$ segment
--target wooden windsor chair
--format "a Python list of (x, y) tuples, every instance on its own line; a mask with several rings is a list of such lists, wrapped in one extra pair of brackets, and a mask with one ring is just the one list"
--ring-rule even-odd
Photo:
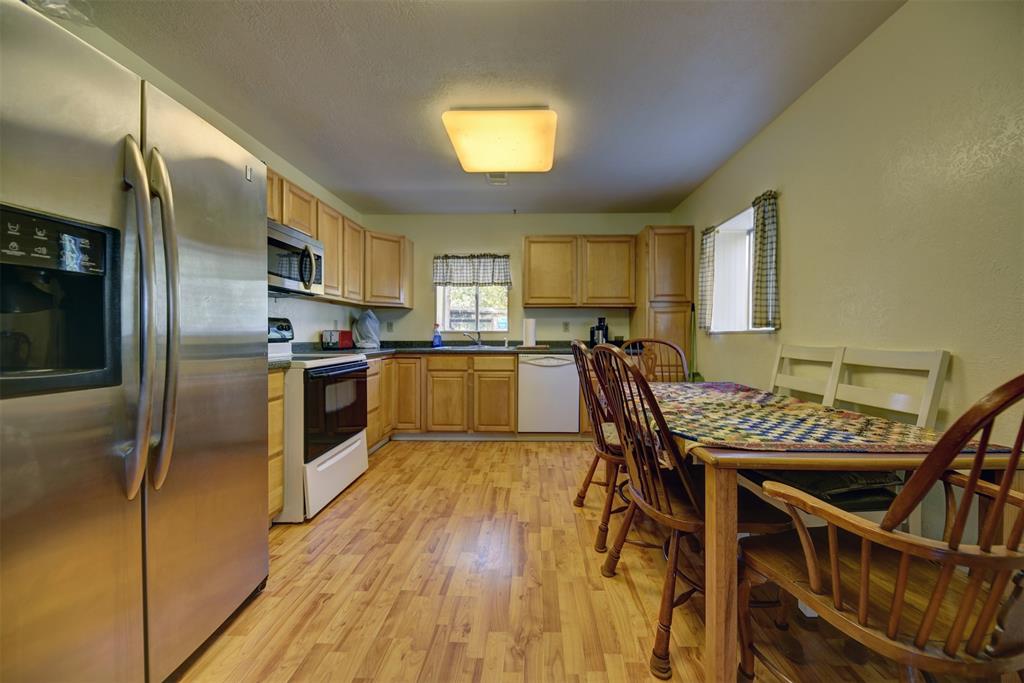
[[(703, 591), (703, 581), (682, 571), (680, 564), (681, 543), (685, 539), (700, 552), (704, 504), (701, 470), (686, 462), (668, 428), (659, 406), (642, 372), (622, 350), (609, 345), (599, 345), (593, 352), (594, 366), (604, 395), (611, 407), (625, 459), (628, 481), (627, 486), (630, 502), (602, 570), (604, 577), (614, 576), (618, 560), (637, 511), (641, 512), (654, 522), (670, 530), (666, 566), (655, 641), (650, 662), (651, 673), (663, 680), (671, 677), (669, 646), (673, 609), (685, 603), (694, 593)], [(791, 528), (787, 515), (750, 494), (741, 496), (739, 530), (746, 533), (775, 533)], [(682, 579), (688, 586), (680, 595), (676, 595), (676, 579)]]
[[(625, 507), (613, 508), (619, 472), (625, 467), (625, 461), (610, 411), (601, 394), (593, 368), (591, 352), (579, 341), (572, 341), (571, 348), (578, 373), (581, 391), (592, 429), (593, 444), (595, 453), (573, 504), (577, 507), (583, 507), (591, 484), (603, 486), (606, 492), (600, 521), (594, 547), (601, 554), (607, 551), (607, 543), (610, 515), (625, 512)], [(605, 481), (595, 481), (594, 477), (600, 461), (605, 462)]]
[[(996, 418), (1024, 397), (1024, 375), (1020, 375), (979, 400), (946, 431), (894, 500), (880, 523), (872, 522), (777, 481), (764, 483), (764, 493), (786, 504), (795, 525), (794, 532), (741, 540), (743, 571), (739, 593), (742, 674), (752, 679), (754, 651), (748, 605), (751, 586), (769, 582), (792, 594), (849, 637), (899, 664), (901, 681), (918, 681), (925, 672), (991, 679), (1012, 671), (1024, 682), (1024, 555), (1020, 548), (1024, 524), (1024, 493), (1010, 490), (1024, 441), (1024, 419), (1020, 424), (999, 485), (979, 479)], [(894, 531), (919, 506), (931, 487), (941, 480), (946, 496), (946, 523), (942, 542)], [(963, 543), (966, 523), (975, 497), (979, 499), (979, 534), (976, 546)], [(977, 452), (968, 475), (947, 468), (968, 447)], [(828, 526), (808, 529), (796, 510), (822, 518)], [(1016, 512), (1005, 544), (998, 545), (1005, 513)], [(954, 490), (963, 490), (959, 502)]]
[(626, 341), (622, 346), (622, 350), (631, 358), (635, 360), (638, 367), (648, 382), (684, 382), (689, 381), (689, 369), (685, 354), (679, 346), (669, 341), (652, 338), (634, 338)]

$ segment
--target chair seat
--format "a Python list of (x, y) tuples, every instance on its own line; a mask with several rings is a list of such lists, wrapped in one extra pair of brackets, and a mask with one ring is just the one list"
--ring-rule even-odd
[[(967, 674), (967, 667), (991, 665), (991, 660), (971, 657), (961, 652), (955, 659), (941, 652), (969, 581), (967, 573), (954, 570), (946, 596), (941, 605), (929, 641), (923, 651), (912, 645), (924, 610), (928, 605), (940, 571), (939, 564), (915, 558), (910, 563), (898, 640), (889, 639), (886, 634), (892, 609), (892, 599), (901, 553), (876, 544), (871, 547), (867, 628), (858, 624), (857, 618), (860, 572), (860, 537), (838, 529), (838, 549), (840, 585), (843, 610), (836, 610), (832, 597), (832, 580), (828, 550), (827, 526), (808, 529), (815, 549), (822, 581), (822, 594), (816, 594), (810, 588), (804, 554), (796, 531), (743, 538), (740, 543), (744, 566), (771, 581), (803, 602), (834, 626), (870, 648), (891, 658), (910, 664), (916, 657), (918, 667), (929, 668), (919, 662), (922, 657), (941, 662), (941, 667), (948, 672)], [(964, 641), (971, 634), (978, 611), (975, 607), (964, 631)]]
[(605, 442), (610, 446), (621, 448), (621, 446), (617, 429), (614, 423), (604, 422), (600, 426)]
[[(737, 527), (739, 533), (754, 534), (775, 534), (792, 529), (792, 522), (788, 514), (768, 503), (752, 492), (741, 487), (738, 492), (737, 511), (738, 516)], [(670, 493), (673, 511), (678, 515), (682, 514), (692, 518), (699, 519), (683, 493), (683, 485), (675, 471), (663, 470), (664, 475), (674, 480), (664, 488)], [(690, 466), (689, 471), (694, 487), (698, 489), (695, 493), (699, 499), (703, 499), (703, 468)]]

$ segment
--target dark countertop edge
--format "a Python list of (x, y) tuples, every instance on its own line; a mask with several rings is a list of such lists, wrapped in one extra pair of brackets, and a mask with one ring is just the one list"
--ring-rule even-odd
[(552, 347), (548, 349), (526, 349), (520, 350), (514, 347), (492, 347), (488, 350), (451, 348), (411, 347), (370, 349), (353, 349), (347, 350), (343, 353), (362, 353), (369, 359), (384, 357), (392, 355), (444, 355), (448, 354), (461, 355), (542, 355), (546, 354), (561, 355), (571, 355), (571, 347)]
[(288, 360), (269, 360), (268, 363), (268, 370), (283, 369), (290, 367), (292, 361)]

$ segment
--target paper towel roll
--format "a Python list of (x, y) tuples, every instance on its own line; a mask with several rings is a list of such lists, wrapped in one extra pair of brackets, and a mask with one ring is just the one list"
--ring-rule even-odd
[(522, 336), (523, 340), (522, 344), (525, 346), (536, 346), (536, 319), (523, 319), (523, 331)]

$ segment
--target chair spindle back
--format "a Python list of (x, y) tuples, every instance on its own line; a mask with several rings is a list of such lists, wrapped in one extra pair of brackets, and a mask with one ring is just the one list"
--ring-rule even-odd
[[(667, 518), (692, 520), (694, 515), (703, 518), (703, 498), (695, 486), (677, 446), (668, 429), (659, 407), (643, 374), (621, 349), (603, 343), (593, 350), (594, 365), (603, 391), (611, 407), (622, 444), (630, 479), (630, 490), (649, 515), (652, 511)], [(667, 479), (668, 470), (661, 466), (660, 457), (664, 454), (682, 481), (687, 504), (693, 509), (685, 510), (674, 509), (668, 491), (673, 482)]]
[(613, 423), (614, 419), (604, 398), (595, 372), (592, 354), (580, 341), (572, 341), (571, 347), (579, 377), (580, 386), (585, 408), (589, 418), (595, 446), (602, 452), (618, 454), (619, 449), (612, 447), (608, 444), (602, 425)]
[(669, 341), (650, 338), (638, 338), (628, 340), (623, 344), (622, 348), (626, 355), (635, 360), (645, 378), (649, 382), (684, 382), (689, 380), (689, 371), (685, 354), (679, 346)]

